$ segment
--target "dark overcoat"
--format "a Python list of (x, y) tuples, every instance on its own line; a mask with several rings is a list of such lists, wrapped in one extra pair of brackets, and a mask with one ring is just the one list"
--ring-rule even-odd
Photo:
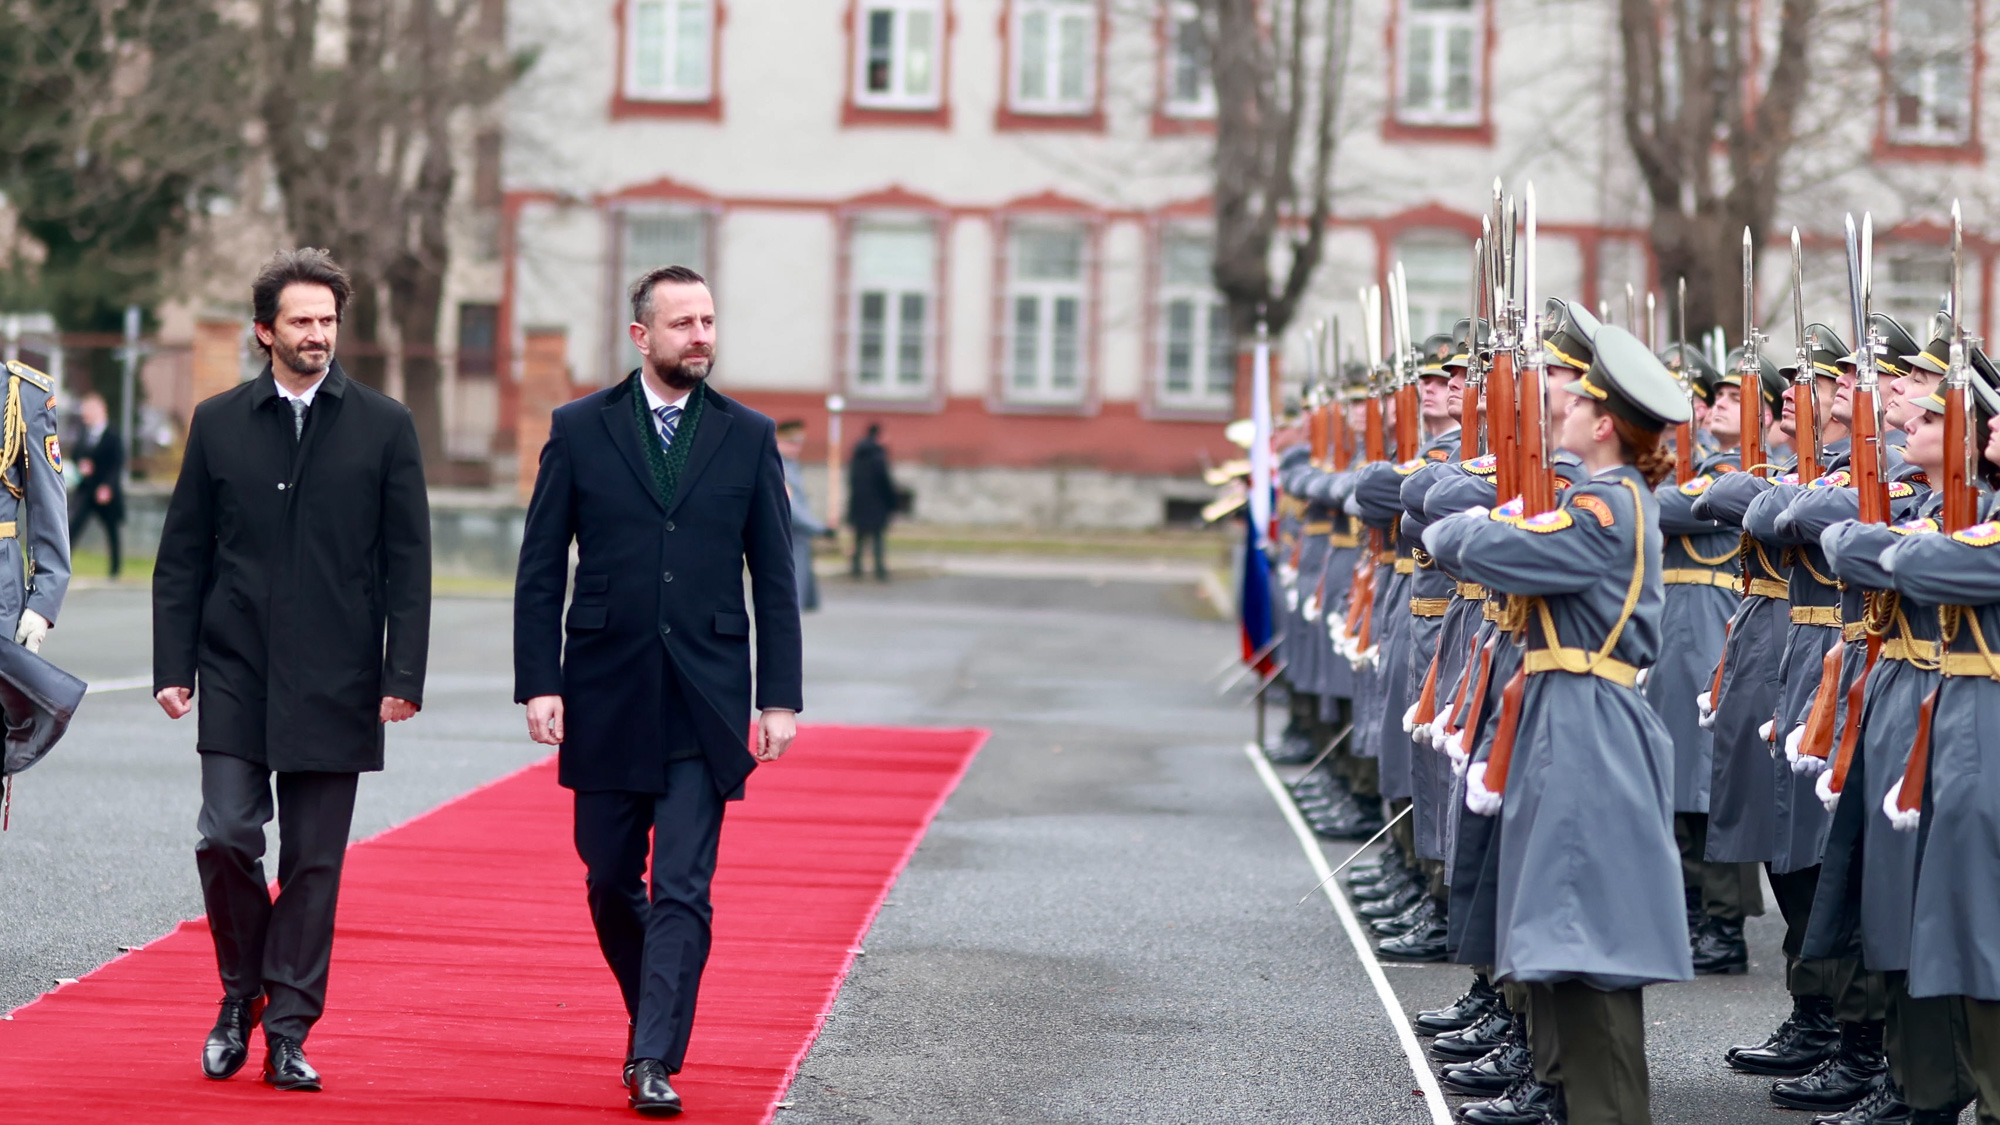
[(295, 439), (293, 413), (277, 392), (271, 371), (197, 405), (163, 530), (154, 573), (154, 685), (195, 688), (198, 700), (198, 750), (239, 756), (279, 772), (362, 772), (384, 766), (380, 698), (394, 696), (421, 705), (426, 665), (430, 606), (430, 527), (421, 454), (411, 414), (401, 403), (350, 380), (335, 362), (314, 396), (301, 437)]
[[(559, 782), (572, 789), (664, 792), (667, 731), (691, 726), (718, 790), (735, 796), (755, 765), (747, 739), (752, 707), (751, 612), (756, 622), (756, 708), (802, 709), (801, 626), (795, 588), (790, 509), (772, 419), (709, 389), (674, 496), (661, 497), (643, 447), (632, 396), (639, 393), (636, 373), (617, 384), (555, 410), (526, 521), (517, 579), (515, 610), (516, 701), (559, 694), (565, 702), (565, 736), (559, 755)], [(678, 678), (685, 714), (669, 716), (670, 674)], [(577, 554), (574, 598), (563, 616), (572, 542)], [(747, 565), (752, 607), (744, 602)]]
[(848, 523), (858, 532), (876, 532), (885, 529), (895, 511), (896, 499), (894, 482), (886, 449), (874, 438), (864, 436), (853, 449), (848, 470)]

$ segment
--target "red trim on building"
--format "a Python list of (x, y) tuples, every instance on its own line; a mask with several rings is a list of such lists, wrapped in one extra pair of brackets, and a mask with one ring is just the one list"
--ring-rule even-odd
[(1986, 57), (1984, 42), (1983, 0), (1970, 0), (1973, 13), (1972, 67), (1969, 82), (1970, 99), (1967, 139), (1959, 144), (1931, 144), (1893, 140), (1890, 134), (1890, 121), (1893, 113), (1894, 81), (1891, 71), (1894, 65), (1892, 24), (1894, 0), (1886, 0), (1880, 6), (1878, 53), (1883, 80), (1878, 95), (1877, 127), (1872, 142), (1871, 158), (1878, 163), (1981, 164), (1985, 158), (1981, 132), (1982, 80)]
[(717, 206), (723, 202), (720, 198), (705, 190), (667, 177), (621, 188), (615, 191), (598, 195), (594, 201), (601, 204), (625, 201), (647, 201), (680, 202), (705, 206)]
[(1497, 36), (1494, 0), (1477, 0), (1483, 8), (1482, 44), (1479, 77), (1479, 123), (1468, 125), (1436, 125), (1408, 123), (1399, 119), (1397, 113), (1400, 94), (1400, 69), (1402, 61), (1398, 40), (1403, 8), (1407, 0), (1392, 0), (1385, 28), (1388, 82), (1387, 112), (1383, 114), (1381, 135), (1384, 141), (1462, 144), (1491, 146), (1496, 138), (1492, 111), (1492, 65)]
[(643, 119), (693, 120), (719, 122), (723, 119), (721, 35), (726, 18), (725, 0), (711, 0), (710, 92), (707, 99), (699, 101), (630, 98), (626, 93), (628, 30), (626, 11), (631, 0), (613, 0), (613, 17), (616, 28), (616, 63), (613, 89), (609, 110), (610, 120)]
[(1106, 0), (1096, 0), (1097, 25), (1092, 108), (1085, 112), (1031, 112), (1013, 109), (1013, 25), (1017, 0), (1004, 0), (999, 18), (999, 39), (1001, 46), (1001, 87), (995, 113), (994, 127), (996, 132), (1055, 132), (1104, 133), (1108, 127), (1105, 106), (1106, 50), (1111, 28)]
[(846, 37), (845, 85), (841, 108), (840, 125), (845, 128), (878, 126), (950, 129), (952, 122), (950, 76), (951, 40), (956, 28), (956, 16), (951, 0), (938, 0), (942, 23), (939, 39), (938, 70), (939, 105), (929, 109), (906, 109), (862, 106), (855, 100), (857, 43), (857, 18), (862, 0), (848, 0), (842, 24)]

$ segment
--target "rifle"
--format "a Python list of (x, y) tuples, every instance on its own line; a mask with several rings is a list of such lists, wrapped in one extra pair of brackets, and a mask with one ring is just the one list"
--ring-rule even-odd
[(1794, 381), (1791, 392), (1795, 418), (1794, 434), (1798, 450), (1798, 474), (1801, 482), (1817, 479), (1821, 474), (1821, 435), (1817, 411), (1816, 380), (1811, 361), (1811, 346), (1807, 337), (1803, 311), (1802, 280), (1802, 249), (1798, 228), (1794, 226), (1791, 232), (1792, 276), (1792, 300), (1797, 338)]
[(1305, 400), (1311, 464), (1316, 468), (1325, 469), (1328, 450), (1328, 419), (1326, 410), (1324, 374), (1321, 367), (1323, 349), (1320, 345), (1325, 333), (1325, 323), (1322, 319), (1305, 333), (1308, 373)]
[(1495, 337), (1492, 363), (1487, 375), (1487, 415), (1498, 424), (1489, 424), (1496, 461), (1496, 502), (1505, 503), (1519, 495), (1517, 390), (1514, 364), (1516, 336), (1508, 298), (1514, 255), (1512, 201), (1503, 201), (1501, 183), (1496, 177), (1493, 190), (1493, 212), (1486, 243), (1489, 257), (1487, 282), (1491, 297)]
[(1546, 354), (1542, 342), (1541, 310), (1537, 307), (1535, 290), (1537, 221), (1536, 196), (1531, 182), (1525, 188), (1524, 217), (1524, 245), (1521, 258), (1522, 306), (1525, 318), (1521, 343), (1525, 357), (1522, 385), (1519, 389), (1520, 467), (1524, 515), (1536, 515), (1553, 510), (1556, 505), (1547, 410), (1547, 387)]
[[(1381, 403), (1380, 354), (1382, 324), (1380, 286), (1371, 286), (1357, 293), (1361, 310), (1365, 360), (1367, 364), (1367, 394), (1364, 404), (1363, 460), (1371, 463), (1386, 459)], [(1379, 529), (1369, 528), (1366, 549), (1357, 556), (1346, 616), (1346, 636), (1355, 655), (1366, 651), (1373, 645), (1372, 624), (1374, 593), (1374, 574), (1382, 547), (1382, 537)], [(1350, 656), (1350, 662), (1359, 664), (1358, 656)]]
[(1397, 261), (1390, 277), (1391, 325), (1395, 351), (1393, 365), (1396, 375), (1396, 396), (1397, 405), (1395, 421), (1396, 459), (1406, 461), (1421, 455), (1421, 409), (1417, 370), (1420, 360), (1411, 332), (1405, 271), (1402, 263)]
[(1323, 342), (1328, 352), (1329, 388), (1330, 401), (1329, 434), (1332, 462), (1329, 468), (1338, 471), (1350, 468), (1353, 454), (1351, 437), (1345, 401), (1343, 395), (1345, 378), (1339, 322), (1337, 316), (1332, 321), (1331, 332)]
[(1678, 319), (1677, 323), (1678, 343), (1674, 373), (1680, 382), (1690, 408), (1690, 421), (1680, 423), (1676, 429), (1676, 484), (1684, 485), (1693, 479), (1695, 474), (1694, 442), (1695, 434), (1692, 418), (1695, 393), (1693, 375), (1687, 362), (1686, 317), (1686, 285), (1684, 276), (1677, 279)]
[(1942, 396), (1946, 405), (1944, 417), (1945, 474), (1942, 519), (1944, 532), (1958, 532), (1976, 522), (1979, 443), (1975, 434), (1971, 381), (1972, 375), (1961, 306), (1962, 282), (1962, 223), (1959, 202), (1954, 200), (1952, 215), (1950, 294), (1949, 300), (1952, 329), (1948, 361)]
[(1743, 236), (1743, 319), (1745, 336), (1739, 368), (1740, 380), (1740, 408), (1742, 412), (1742, 469), (1755, 473), (1767, 468), (1762, 404), (1761, 355), (1758, 332), (1755, 325), (1754, 250), (1751, 229), (1746, 225)]
[(1887, 489), (1881, 475), (1882, 457), (1882, 417), (1878, 397), (1877, 339), (1872, 332), (1872, 216), (1865, 213), (1859, 236), (1851, 213), (1844, 218), (1850, 289), (1850, 306), (1857, 334), (1856, 383), (1853, 395), (1852, 471), (1858, 492), (1859, 518), (1864, 523), (1887, 524), (1889, 512)]
[(1461, 425), (1462, 443), (1467, 438), (1472, 442), (1473, 456), (1482, 456), (1486, 451), (1488, 441), (1481, 400), (1486, 378), (1481, 367), (1478, 328), (1482, 320), (1485, 245), (1483, 239), (1475, 240), (1473, 255), (1472, 286), (1467, 342), (1466, 375), (1461, 394)]

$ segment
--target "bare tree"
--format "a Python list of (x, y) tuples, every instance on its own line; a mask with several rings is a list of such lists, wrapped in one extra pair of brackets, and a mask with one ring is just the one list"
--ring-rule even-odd
[(1760, 248), (1773, 222), (1784, 164), (1798, 139), (1798, 112), (1808, 85), (1808, 39), (1818, 0), (1781, 0), (1776, 17), (1776, 46), (1767, 59), (1759, 59), (1758, 35), (1739, 0), (1620, 0), (1620, 28), (1623, 57), (1622, 124), (1651, 204), (1650, 236), (1662, 291), (1672, 292), (1678, 276), (1687, 278), (1690, 325), (1725, 324), (1735, 335), (1742, 301), (1741, 236), (1746, 226)]
[[(1331, 184), (1352, 19), (1352, 0), (1201, 0), (1202, 24), (1208, 37), (1217, 105), (1214, 165), (1215, 282), (1228, 304), (1233, 330), (1241, 340), (1254, 332), (1260, 311), (1273, 334), (1282, 333), (1291, 321), (1321, 259), (1331, 206)], [(1272, 249), (1282, 236), (1290, 256), (1281, 277), (1274, 269)]]
[[(453, 123), (458, 114), (495, 101), (526, 67), (526, 60), (501, 58), (493, 31), (480, 23), (482, 0), (346, 0), (336, 7), (317, 0), (259, 0), (259, 111), (292, 233), (301, 243), (326, 247), (354, 273), (357, 284), (343, 333), (357, 345), (351, 366), (359, 379), (379, 388), (386, 384), (387, 318), (401, 351), (404, 399), (411, 408), (428, 463), (442, 465), (441, 374), (436, 344), (449, 251), (447, 220), (456, 177)], [(339, 65), (328, 65), (320, 51), (338, 17)]]

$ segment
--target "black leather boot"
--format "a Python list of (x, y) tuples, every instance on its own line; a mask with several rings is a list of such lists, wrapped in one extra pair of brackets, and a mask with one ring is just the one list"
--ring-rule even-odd
[(1427, 895), (1420, 895), (1410, 907), (1401, 914), (1388, 918), (1368, 922), (1370, 930), (1379, 938), (1397, 937), (1428, 924), (1436, 912), (1436, 903)]
[(1425, 891), (1413, 880), (1406, 880), (1398, 885), (1389, 893), (1373, 901), (1364, 900), (1354, 909), (1357, 916), (1371, 921), (1394, 917), (1405, 912), (1419, 899), (1425, 896)]
[[(1897, 1084), (1892, 1080), (1885, 1082), (1853, 1106), (1843, 1111), (1821, 1114), (1812, 1119), (1814, 1125), (1913, 1125), (1921, 1119), (1905, 1101)], [(1947, 1125), (1956, 1125), (1959, 1115), (1959, 1110), (1951, 1110), (1948, 1115), (1939, 1119), (1936, 1111), (1929, 1115), (1932, 1121), (1940, 1120)]]
[(1804, 1076), (1782, 1080), (1774, 1084), (1770, 1097), (1775, 1104), (1788, 1108), (1819, 1111), (1842, 1110), (1853, 1106), (1887, 1082), (1887, 1066), (1882, 1043), (1883, 1025), (1881, 1021), (1840, 1023), (1840, 1043), (1836, 1053)]
[(1315, 832), (1323, 838), (1339, 840), (1364, 840), (1373, 836), (1383, 828), (1385, 822), (1382, 818), (1380, 797), (1355, 796), (1350, 805), (1342, 806), (1351, 810), (1351, 815), (1320, 820), (1308, 819)]
[(1267, 757), (1274, 764), (1301, 764), (1312, 760), (1317, 752), (1307, 731), (1301, 726), (1294, 724), (1287, 727), (1281, 736), (1278, 747), (1267, 751)]
[(1560, 1087), (1537, 1082), (1531, 1075), (1517, 1082), (1499, 1097), (1488, 1101), (1469, 1102), (1459, 1107), (1457, 1114), (1459, 1120), (1470, 1125), (1566, 1125), (1567, 1119), (1563, 1095)]
[(1476, 1060), (1444, 1066), (1440, 1074), (1440, 1082), (1446, 1090), (1456, 1094), (1490, 1098), (1503, 1094), (1522, 1078), (1532, 1078), (1533, 1057), (1526, 1038), (1525, 1020), (1513, 1020), (1501, 1044)]
[(1406, 932), (1378, 943), (1375, 948), (1378, 956), (1388, 960), (1413, 963), (1435, 963), (1444, 961), (1448, 955), (1446, 910), (1441, 904), (1431, 914), (1429, 918)]
[(1429, 1048), (1434, 1060), (1446, 1063), (1474, 1061), (1481, 1058), (1503, 1044), (1519, 1018), (1503, 1006), (1495, 1009), (1477, 1023), (1463, 1030), (1436, 1037)]
[(1734, 975), (1747, 972), (1748, 960), (1743, 921), (1711, 917), (1707, 919), (1701, 935), (1695, 939), (1692, 950), (1694, 970), (1698, 974)]
[(1362, 903), (1373, 902), (1389, 898), (1406, 888), (1418, 886), (1416, 876), (1406, 868), (1399, 865), (1381, 879), (1351, 887), (1350, 896), (1354, 901)]
[(1495, 1008), (1505, 1006), (1501, 996), (1485, 974), (1477, 973), (1467, 991), (1450, 1005), (1440, 1009), (1421, 1011), (1413, 1021), (1413, 1028), (1420, 1035), (1433, 1036), (1455, 1032), (1470, 1026)]
[(1833, 1055), (1838, 1048), (1839, 1030), (1833, 1017), (1833, 1001), (1823, 997), (1795, 997), (1793, 1011), (1763, 1044), (1734, 1046), (1725, 1051), (1725, 1061), (1731, 1068), (1750, 1073), (1777, 1076), (1804, 1075)]

